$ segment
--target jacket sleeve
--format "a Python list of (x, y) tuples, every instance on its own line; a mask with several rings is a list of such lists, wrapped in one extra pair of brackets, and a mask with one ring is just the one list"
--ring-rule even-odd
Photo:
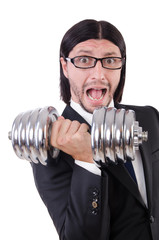
[[(101, 177), (94, 174), (75, 164), (71, 156), (61, 152), (57, 160), (50, 158), (49, 156), (47, 166), (44, 166), (40, 164), (32, 164), (34, 177), (37, 189), (41, 197), (47, 208), (56, 228), (61, 240), (82, 240), (89, 240), (104, 239), (102, 236), (100, 237), (103, 219), (102, 214), (102, 201), (106, 201), (103, 199), (101, 199), (101, 190), (102, 192), (101, 183)], [(106, 228), (106, 222), (105, 224), (105, 230)]]

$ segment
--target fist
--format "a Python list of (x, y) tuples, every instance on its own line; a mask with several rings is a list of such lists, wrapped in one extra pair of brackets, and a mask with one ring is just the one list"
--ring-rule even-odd
[(87, 124), (83, 123), (81, 124), (77, 121), (72, 121), (68, 119), (63, 119), (65, 118), (61, 116), (53, 123), (51, 133), (51, 141), (50, 141), (52, 146), (57, 148), (70, 155), (75, 159), (81, 161), (93, 163), (92, 153), (91, 144), (91, 136), (88, 132), (89, 127)]

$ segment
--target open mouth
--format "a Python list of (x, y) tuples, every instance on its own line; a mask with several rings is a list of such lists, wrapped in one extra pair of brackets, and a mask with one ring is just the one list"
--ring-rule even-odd
[(86, 92), (88, 97), (92, 100), (98, 101), (102, 100), (105, 95), (107, 90), (106, 89), (106, 88), (101, 89), (91, 88), (92, 89), (88, 89)]

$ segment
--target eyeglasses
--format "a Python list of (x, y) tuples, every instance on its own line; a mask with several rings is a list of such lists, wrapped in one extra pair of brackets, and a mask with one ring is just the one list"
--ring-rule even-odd
[(71, 58), (67, 57), (66, 60), (70, 62), (77, 68), (83, 69), (87, 69), (92, 68), (96, 66), (97, 61), (100, 61), (102, 65), (103, 68), (114, 70), (121, 69), (123, 65), (125, 62), (125, 58), (115, 57), (96, 58), (95, 57), (87, 56), (77, 56), (73, 58)]

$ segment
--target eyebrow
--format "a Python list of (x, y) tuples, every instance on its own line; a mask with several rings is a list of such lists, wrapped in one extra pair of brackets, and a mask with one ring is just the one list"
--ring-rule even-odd
[[(77, 50), (77, 54), (84, 53), (84, 54), (88, 54), (92, 55), (92, 51), (90, 50), (86, 50), (82, 49), (78, 51)], [(112, 51), (113, 52), (107, 52), (103, 55), (106, 57), (108, 56), (119, 55), (117, 53)]]
[(106, 56), (108, 56), (119, 55), (115, 52), (107, 52), (103, 55)]
[(77, 51), (77, 54), (83, 53), (90, 54), (93, 52), (90, 50), (86, 50), (80, 49), (82, 50)]

